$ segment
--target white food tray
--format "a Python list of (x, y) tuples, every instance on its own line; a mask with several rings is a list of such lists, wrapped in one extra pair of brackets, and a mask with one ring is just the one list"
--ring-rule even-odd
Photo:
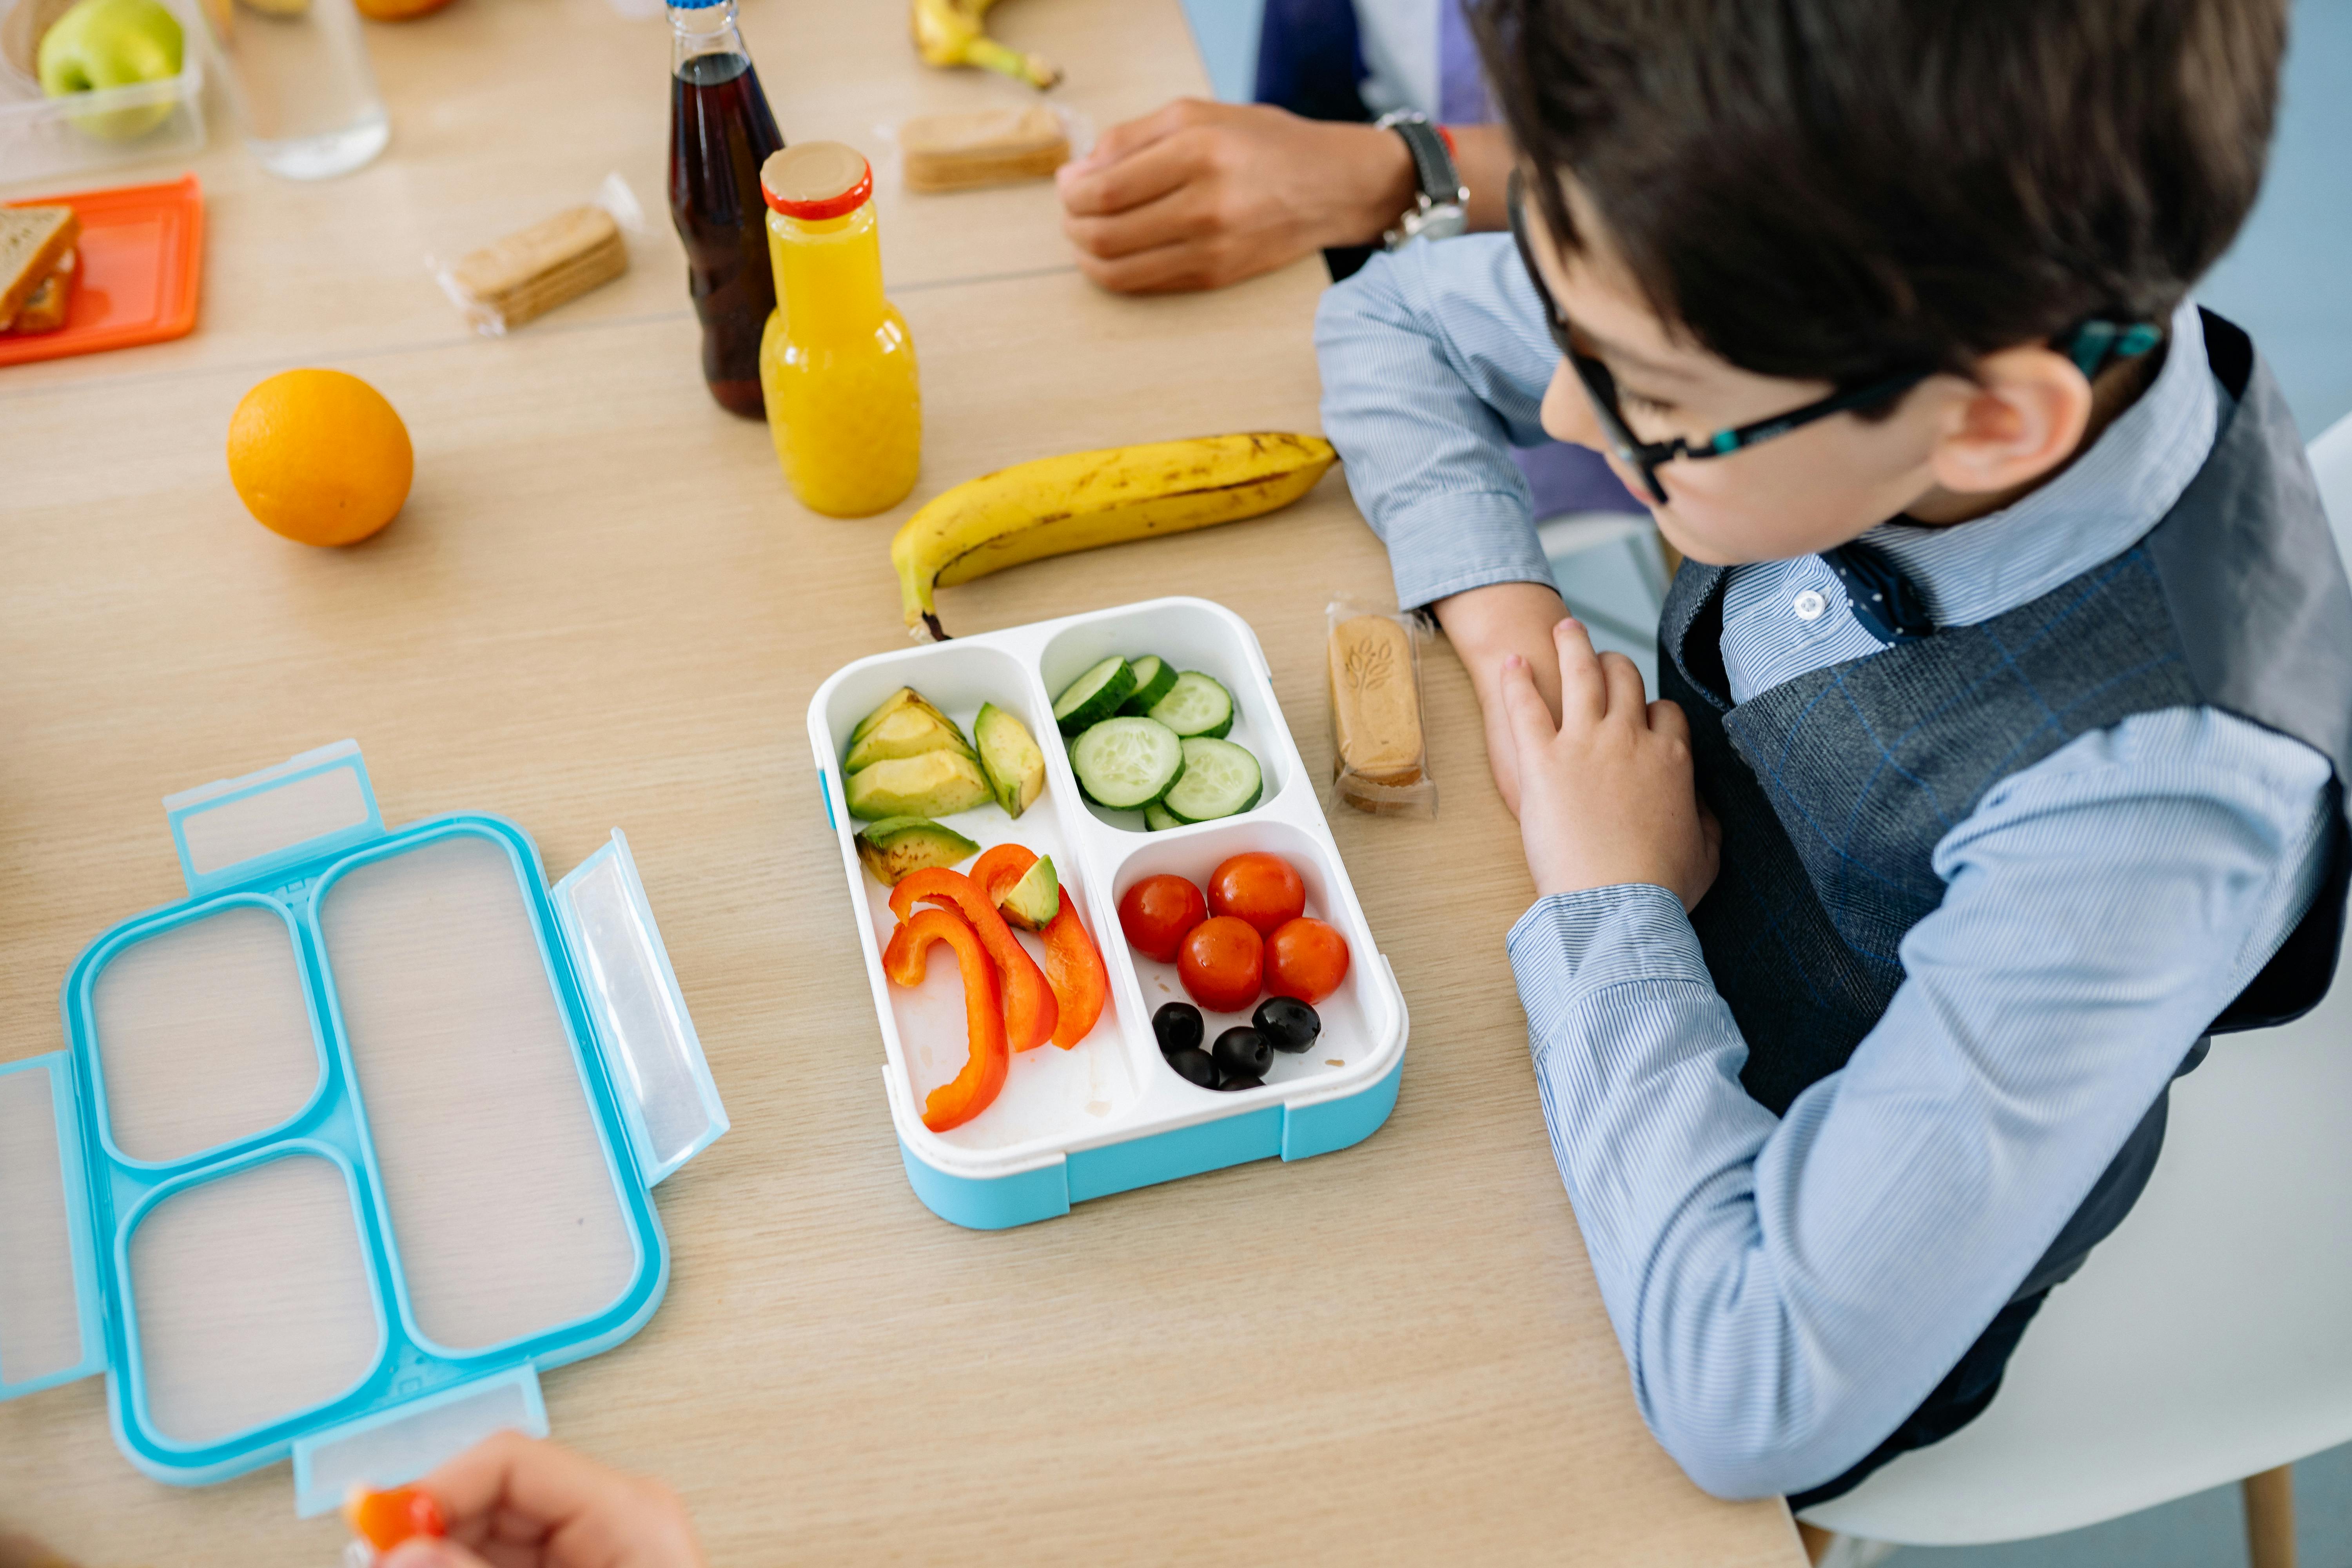
[[(1320, 1153), (1368, 1136), (1392, 1105), (1409, 1026), (1405, 1003), (1368, 926), (1273, 689), (1264, 652), (1247, 624), (1227, 608), (1198, 598), (1166, 598), (875, 656), (847, 665), (821, 685), (809, 706), (809, 731), (853, 903), (885, 1047), (884, 1085), (910, 1177), (925, 1202), (957, 1222), (992, 1228), (1060, 1213), (1073, 1201), (1255, 1158)], [(1050, 858), (1107, 963), (1111, 999), (1090, 1034), (1068, 1052), (1051, 1045), (1014, 1055), (1003, 1090), (987, 1111), (945, 1133), (926, 1128), (919, 1110), (929, 1091), (957, 1076), (968, 1056), (957, 965), (936, 952), (921, 985), (910, 990), (888, 983), (880, 958), (895, 923), (886, 888), (864, 870), (852, 840), (861, 823), (846, 816), (839, 761), (853, 726), (901, 685), (913, 687), (969, 732), (981, 704), (991, 701), (1021, 719), (1046, 755), (1047, 788), (1017, 821), (992, 804), (940, 820), (986, 848), (1008, 839)], [(1129, 949), (1117, 921), (1118, 899), (1139, 879), (1170, 871), (1202, 886), (1224, 858), (1255, 849), (1279, 854), (1306, 883), (1307, 913), (1336, 926), (1349, 945), (1350, 967), (1339, 991), (1317, 1005), (1324, 1031), (1305, 1054), (1276, 1053), (1262, 1089), (1205, 1090), (1181, 1078), (1161, 1060), (1150, 1019), (1162, 1003), (1187, 999), (1172, 969)], [(1082, 796), (1052, 715), (1052, 696), (1102, 658), (1149, 654), (1213, 677), (1234, 695), (1237, 714), (1229, 739), (1255, 754), (1265, 773), (1260, 804), (1232, 818), (1147, 833), (1140, 813), (1102, 809)], [(1205, 1012), (1207, 1039), (1249, 1016)]]

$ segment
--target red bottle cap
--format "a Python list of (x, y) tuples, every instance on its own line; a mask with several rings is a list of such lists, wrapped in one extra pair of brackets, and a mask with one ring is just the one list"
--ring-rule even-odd
[(779, 213), (805, 222), (836, 218), (854, 212), (870, 198), (874, 187), (870, 166), (864, 156), (845, 144), (827, 141), (799, 143), (769, 156), (761, 174), (762, 194), (769, 206)]

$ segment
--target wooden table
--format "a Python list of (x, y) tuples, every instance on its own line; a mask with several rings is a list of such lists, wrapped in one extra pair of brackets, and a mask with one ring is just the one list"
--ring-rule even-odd
[[(316, 187), (279, 183), (249, 164), (224, 112), (201, 159), (212, 222), (201, 327), (177, 344), (0, 372), (0, 1058), (57, 1048), (57, 985), (80, 948), (114, 920), (182, 894), (157, 797), (348, 735), (363, 744), (388, 821), (469, 807), (517, 818), (561, 868), (627, 826), (734, 1129), (659, 1193), (675, 1271), (667, 1301), (636, 1339), (545, 1379), (555, 1433), (600, 1458), (674, 1481), (719, 1562), (1160, 1560), (1785, 1563), (1800, 1561), (1785, 1510), (1706, 1500), (1643, 1433), (1544, 1138), (1502, 935), (1530, 897), (1515, 831), (1486, 782), (1471, 694), (1449, 652), (1428, 669), (1443, 816), (1433, 824), (1339, 816), (1334, 829), (1415, 1017), (1405, 1089), (1392, 1121), (1360, 1149), (1294, 1166), (1254, 1165), (1086, 1205), (1066, 1218), (1006, 1234), (969, 1234), (932, 1217), (906, 1187), (875, 1067), (879, 1044), (802, 725), (806, 698), (826, 672), (903, 639), (886, 544), (899, 518), (826, 521), (791, 501), (761, 426), (726, 416), (705, 396), (664, 201), (666, 29), (588, 0), (466, 0), (427, 22), (370, 30), (395, 137), (375, 166)], [(1137, 302), (1097, 293), (1070, 268), (1049, 186), (882, 201), (886, 270), (922, 354), (928, 445), (915, 502), (985, 468), (1057, 451), (1229, 429), (1318, 427), (1313, 263), (1213, 296)], [(1320, 606), (1329, 591), (1383, 594), (1386, 563), (1338, 478), (1272, 521), (1040, 564), (942, 595), (949, 626), (974, 631), (1173, 591), (1220, 598), (1257, 627), (1310, 767), (1326, 765)], [(0, 1405), (0, 1517), (90, 1564), (329, 1562), (339, 1527), (294, 1518), (283, 1467), (189, 1491), (142, 1479), (113, 1447), (98, 1379)], [(345, 552), (297, 547), (252, 524), (226, 480), (222, 438), (236, 400), (261, 376), (299, 363), (352, 369), (403, 411), (418, 450), (415, 492), (390, 531)], [(752, 0), (744, 26), (787, 136), (877, 145), (873, 128), (915, 111), (1004, 100), (1003, 83), (917, 68), (896, 0)], [(468, 335), (423, 268), (589, 194), (618, 168), (654, 216), (626, 279), (500, 342)], [(1064, 100), (1107, 125), (1202, 83), (1175, 0), (1018, 0), (1002, 31), (1066, 63)]]

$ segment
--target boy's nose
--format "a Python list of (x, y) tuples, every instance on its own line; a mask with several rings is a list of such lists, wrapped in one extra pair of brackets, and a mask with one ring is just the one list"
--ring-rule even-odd
[(1539, 419), (1545, 432), (1556, 439), (1603, 450), (1607, 446), (1583, 386), (1565, 358), (1558, 363), (1540, 405)]

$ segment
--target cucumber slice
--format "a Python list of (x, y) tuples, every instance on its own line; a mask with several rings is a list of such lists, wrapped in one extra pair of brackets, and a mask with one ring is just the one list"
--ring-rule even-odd
[(1234, 704), (1229, 691), (1213, 679), (1200, 672), (1187, 671), (1179, 675), (1167, 695), (1149, 710), (1148, 715), (1181, 737), (1223, 738), (1232, 730), (1234, 720)]
[(1103, 660), (1085, 671), (1056, 698), (1052, 712), (1064, 735), (1076, 735), (1117, 713), (1120, 705), (1134, 691), (1136, 676), (1126, 659), (1116, 656)]
[(1168, 812), (1162, 801), (1147, 804), (1143, 810), (1147, 831), (1157, 832), (1182, 826), (1182, 821)]
[(1138, 685), (1122, 705), (1120, 713), (1147, 716), (1151, 707), (1166, 696), (1178, 680), (1178, 672), (1157, 655), (1146, 654), (1129, 661)]
[(1146, 717), (1115, 717), (1091, 726), (1071, 743), (1070, 763), (1085, 794), (1097, 804), (1114, 809), (1136, 809), (1161, 798), (1181, 777), (1185, 766), (1181, 742), (1163, 726)]
[(1181, 822), (1202, 822), (1229, 816), (1246, 811), (1257, 804), (1262, 795), (1262, 771), (1256, 759), (1242, 746), (1218, 738), (1196, 736), (1183, 739), (1181, 743), (1185, 767), (1176, 784), (1167, 792), (1161, 803), (1167, 812)]

